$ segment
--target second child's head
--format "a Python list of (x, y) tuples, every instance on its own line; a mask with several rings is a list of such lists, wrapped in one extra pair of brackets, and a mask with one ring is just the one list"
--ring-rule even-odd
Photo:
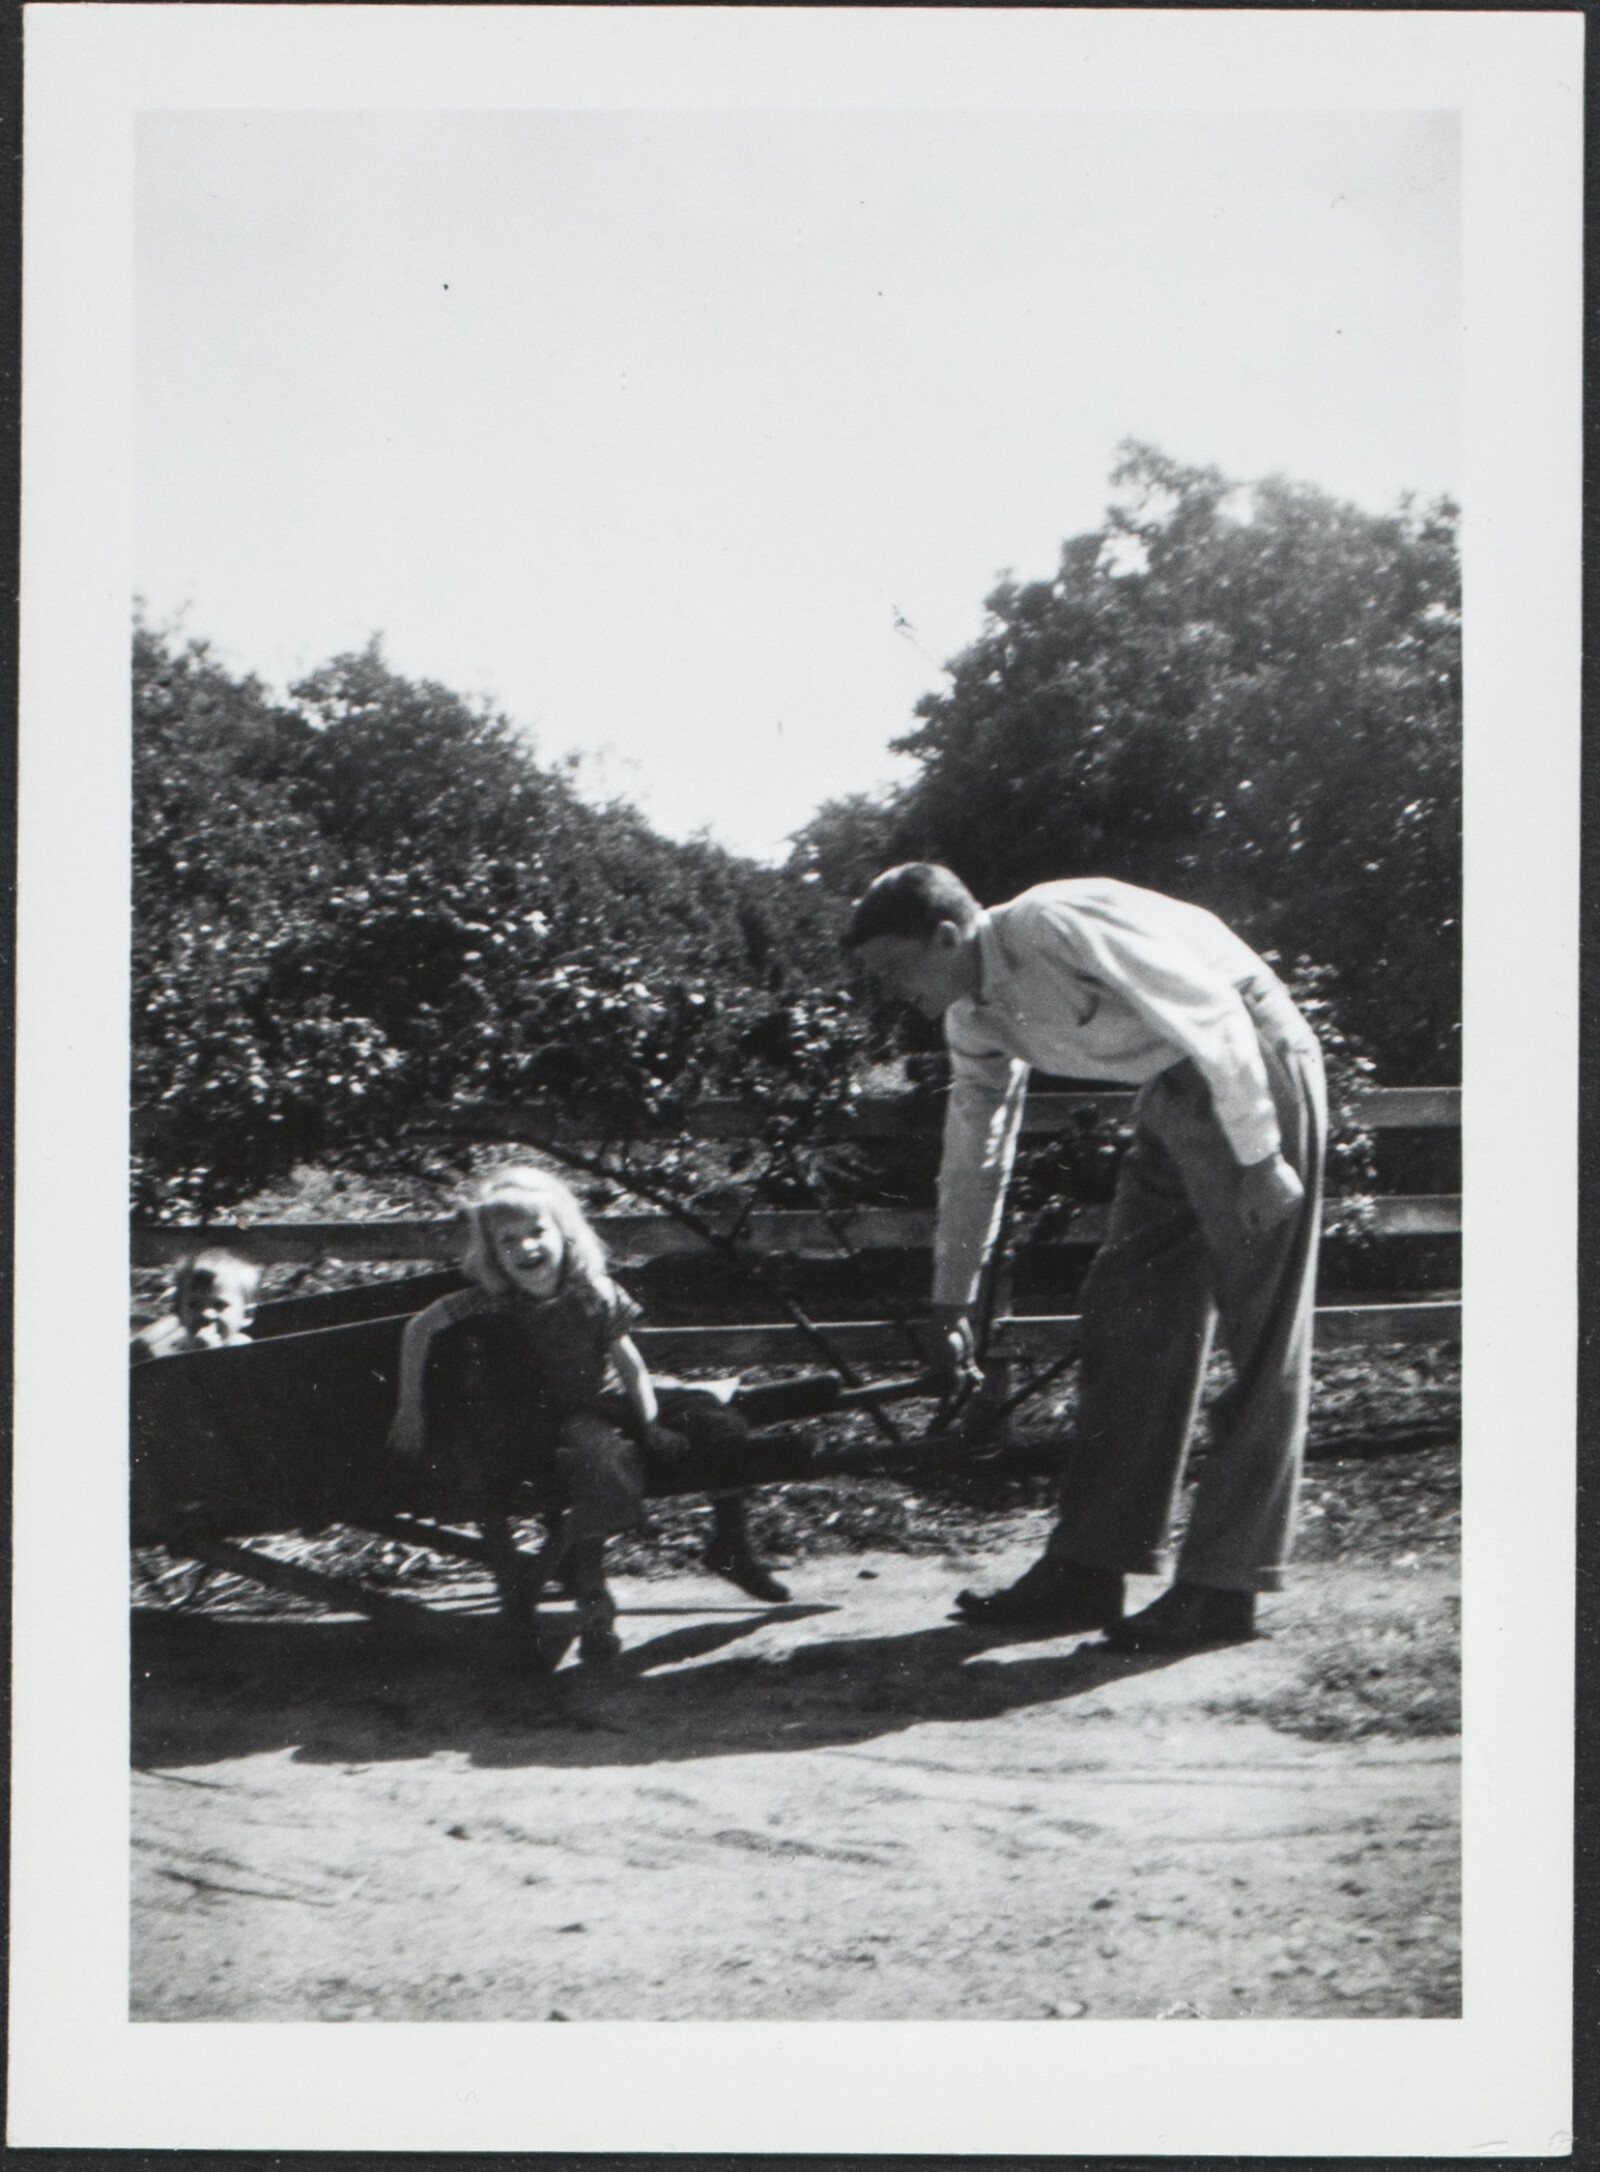
[(462, 1208), (468, 1236), (461, 1269), (468, 1278), (493, 1295), (541, 1300), (550, 1298), (569, 1282), (593, 1291), (607, 1281), (604, 1250), (571, 1190), (555, 1176), (534, 1167), (515, 1166), (494, 1171), (477, 1186)]
[(244, 1339), (260, 1280), (260, 1269), (224, 1250), (207, 1250), (180, 1263), (175, 1274), (173, 1309), (187, 1334), (198, 1341), (213, 1346)]

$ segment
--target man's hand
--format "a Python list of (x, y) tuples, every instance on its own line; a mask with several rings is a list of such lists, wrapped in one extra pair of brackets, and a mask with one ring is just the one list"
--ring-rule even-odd
[(959, 1305), (935, 1305), (932, 1309), (935, 1328), (934, 1347), (934, 1365), (943, 1382), (946, 1395), (964, 1397), (982, 1384), (984, 1375), (977, 1361), (975, 1338), (966, 1308)]
[(1304, 1199), (1304, 1187), (1297, 1173), (1275, 1152), (1262, 1161), (1245, 1166), (1240, 1173), (1239, 1202), (1240, 1218), (1246, 1230), (1253, 1235), (1267, 1235), (1291, 1218)]

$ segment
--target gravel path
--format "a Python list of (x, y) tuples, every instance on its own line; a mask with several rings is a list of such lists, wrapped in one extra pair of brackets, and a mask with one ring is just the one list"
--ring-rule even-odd
[(529, 1680), (496, 1668), (493, 1622), (464, 1612), (456, 1652), (397, 1653), (356, 1620), (136, 1612), (132, 2014), (144, 2020), (851, 2019), (1453, 2015), (1459, 2008), (1453, 1563), (1434, 1549), (1386, 1563), (1311, 1562), (1262, 1614), (1268, 1637), (1165, 1664), (1111, 1655), (1096, 1637), (1004, 1643), (947, 1621), (959, 1585), (1012, 1574), (1035, 1551), (1031, 1530), (979, 1561), (877, 1552), (802, 1561), (787, 1609), (744, 1607), (727, 1586), (691, 1575), (617, 1579), (626, 1649), (616, 1666)]

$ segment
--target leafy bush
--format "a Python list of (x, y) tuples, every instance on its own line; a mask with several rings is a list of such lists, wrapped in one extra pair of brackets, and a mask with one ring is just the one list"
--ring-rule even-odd
[[(1459, 963), (1459, 625), (1452, 507), (1372, 515), (1277, 479), (1250, 490), (1135, 445), (1113, 478), (1127, 493), (1099, 530), (1066, 543), (1056, 580), (997, 588), (987, 625), (901, 743), (921, 772), (902, 792), (824, 802), (783, 869), (759, 868), (703, 840), (674, 844), (625, 805), (595, 806), (502, 715), (390, 670), (378, 645), (332, 660), (275, 701), (254, 678), (230, 676), (205, 648), (140, 628), (134, 646), (134, 1124), (136, 1207), (162, 1218), (214, 1213), (309, 1162), (400, 1171), (409, 1127), (427, 1107), (507, 1100), (600, 1109), (617, 1139), (666, 1132), (643, 1175), (678, 1201), (732, 1179), (768, 1204), (926, 1203), (935, 1153), (927, 1142), (822, 1146), (816, 1119), (857, 1092), (871, 1060), (893, 1057), (926, 1088), (941, 1074), (937, 1029), (859, 1002), (842, 986), (837, 934), (850, 897), (894, 857), (943, 858), (988, 901), (1073, 871), (1118, 875), (1209, 904), (1280, 964), (1322, 1037), (1334, 1084), (1334, 1189), (1368, 1189), (1372, 1153), (1350, 1095), (1373, 1068), (1389, 1083), (1453, 1076)], [(1022, 1159), (1016, 1204), (1043, 1228), (1077, 1202), (1108, 1197), (1121, 1147), (1115, 1126), (1093, 1122)], [(704, 1093), (739, 1093), (767, 1113), (759, 1141), (709, 1152), (674, 1134), (675, 1119)]]
[(393, 675), (376, 645), (323, 667), (275, 704), (253, 678), (232, 679), (198, 642), (181, 649), (145, 629), (135, 639), (134, 1078), (137, 1207), (165, 1218), (217, 1211), (309, 1159), (394, 1158), (406, 1123), (426, 1106), (503, 1098), (606, 1106), (619, 1130), (671, 1114), (704, 1090), (825, 1097), (845, 1091), (859, 1032), (834, 976), (836, 904), (793, 874), (761, 869), (700, 840), (683, 846), (657, 836), (630, 808), (586, 804), (566, 770), (543, 767), (511, 725), (439, 687)]

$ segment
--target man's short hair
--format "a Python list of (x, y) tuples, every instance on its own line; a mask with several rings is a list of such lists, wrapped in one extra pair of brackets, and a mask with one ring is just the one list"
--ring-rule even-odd
[(842, 941), (850, 951), (877, 937), (905, 937), (928, 941), (943, 921), (953, 921), (964, 933), (976, 923), (980, 907), (961, 879), (941, 864), (918, 862), (898, 865), (877, 876), (854, 906)]

